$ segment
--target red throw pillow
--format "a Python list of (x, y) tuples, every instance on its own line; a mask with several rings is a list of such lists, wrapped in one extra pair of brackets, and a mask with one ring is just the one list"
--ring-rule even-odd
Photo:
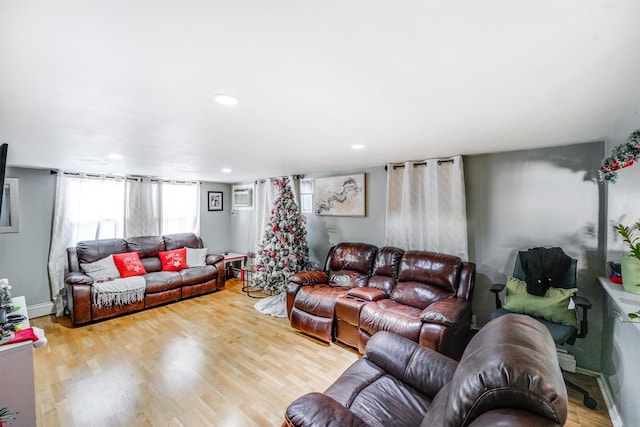
[(184, 248), (174, 250), (159, 252), (159, 256), (162, 266), (162, 271), (178, 271), (187, 268), (186, 257), (186, 249)]
[(128, 253), (114, 254), (113, 257), (116, 266), (122, 278), (141, 275), (146, 274), (146, 270), (140, 260), (137, 252), (132, 252)]

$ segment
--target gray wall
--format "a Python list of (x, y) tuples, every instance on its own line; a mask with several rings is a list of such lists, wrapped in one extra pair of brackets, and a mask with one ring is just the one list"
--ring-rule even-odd
[[(12, 287), (12, 295), (24, 295), (29, 306), (52, 302), (47, 269), (56, 183), (56, 175), (52, 175), (49, 170), (22, 168), (7, 168), (6, 177), (19, 178), (20, 216), (20, 231), (16, 233), (0, 233), (0, 277), (7, 277)], [(221, 253), (231, 246), (230, 211), (230, 185), (204, 182), (201, 186), (201, 235), (205, 244), (212, 253)], [(224, 191), (224, 210), (220, 212), (207, 212), (207, 191)]]
[[(505, 283), (507, 273), (511, 274), (517, 251), (537, 246), (560, 246), (571, 256), (579, 260), (579, 288), (595, 305), (590, 314), (590, 331), (586, 340), (579, 340), (569, 350), (576, 355), (579, 366), (596, 371), (600, 368), (601, 308), (601, 291), (595, 278), (603, 274), (604, 252), (603, 222), (604, 218), (604, 198), (595, 171), (603, 158), (604, 143), (588, 143), (553, 148), (471, 156), (464, 156), (470, 260), (477, 264), (478, 274), (473, 306), (479, 326), (485, 325), (495, 307), (489, 288), (492, 283)], [(330, 246), (341, 241), (367, 242), (380, 246), (384, 245), (384, 232), (386, 177), (384, 166), (362, 170), (342, 171), (331, 175), (366, 172), (367, 182), (367, 213), (365, 218), (330, 217), (307, 214), (308, 242), (313, 263), (322, 265)], [(253, 211), (237, 211), (232, 219), (232, 232), (235, 251), (249, 251), (253, 242)], [(324, 177), (328, 174), (307, 174), (305, 178)]]
[[(231, 224), (231, 185), (227, 184), (206, 182), (202, 182), (201, 186), (200, 219), (201, 230), (200, 234), (206, 247), (209, 249), (209, 253), (222, 253), (229, 250), (232, 245)], [(223, 211), (208, 211), (208, 191), (223, 191)]]
[[(588, 339), (577, 342), (571, 349), (581, 367), (599, 371), (601, 326), (601, 292), (594, 278), (603, 274), (604, 220), (602, 186), (597, 185), (594, 172), (604, 155), (603, 143), (590, 143), (546, 149), (470, 156), (464, 157), (466, 181), (470, 260), (478, 265), (478, 278), (474, 301), (474, 309), (480, 326), (486, 323), (494, 306), (488, 289), (491, 283), (503, 282), (512, 269), (517, 250), (539, 245), (558, 245), (579, 261), (580, 288), (594, 303)], [(56, 178), (47, 171), (14, 168), (9, 175), (19, 177), (22, 209), (22, 232), (16, 235), (0, 235), (0, 276), (9, 278), (15, 288), (15, 293), (27, 295), (29, 305), (51, 301), (46, 271)], [(331, 217), (308, 215), (308, 239), (313, 262), (322, 265), (329, 247), (340, 241), (368, 242), (380, 246), (384, 244), (386, 172), (382, 166), (329, 174), (307, 174), (312, 178), (347, 173), (366, 172), (366, 218)], [(230, 184), (203, 183), (201, 187), (201, 236), (211, 252), (235, 251), (244, 252), (251, 249), (253, 241), (253, 211), (239, 211), (231, 213)], [(220, 212), (207, 212), (207, 191), (224, 191), (224, 210)], [(619, 189), (628, 187), (624, 182)]]
[(18, 178), (19, 182), (20, 218), (20, 231), (16, 233), (6, 233), (0, 234), (0, 276), (8, 278), (12, 288), (12, 296), (24, 295), (29, 305), (51, 302), (51, 296), (47, 268), (51, 231), (53, 204), (56, 183), (55, 175), (51, 175), (50, 170), (43, 170), (19, 168), (7, 168), (6, 177)]
[[(355, 173), (365, 173), (366, 191), (365, 195), (366, 205), (366, 217), (346, 217), (318, 216), (314, 214), (305, 214), (307, 221), (308, 243), (312, 264), (323, 265), (329, 248), (338, 243), (344, 241), (369, 243), (379, 246), (384, 244), (385, 207), (386, 195), (386, 172), (382, 166), (377, 167), (345, 171), (329, 174), (306, 174), (304, 178), (316, 178)], [(244, 252), (253, 250), (254, 234), (253, 222), (256, 211), (238, 210), (232, 216), (233, 251)]]
[(487, 322), (495, 305), (489, 289), (493, 283), (506, 283), (506, 275), (511, 274), (518, 251), (538, 246), (560, 246), (570, 256), (578, 260), (578, 285), (581, 293), (590, 299), (595, 308), (589, 312), (590, 326), (588, 337), (567, 348), (575, 355), (580, 367), (598, 371), (600, 366), (600, 354), (602, 293), (596, 278), (603, 273), (602, 223), (604, 214), (604, 202), (595, 172), (603, 156), (603, 143), (591, 143), (536, 150), (518, 151), (465, 157), (465, 172), (470, 259), (477, 264), (477, 276), (473, 307), (479, 327)]

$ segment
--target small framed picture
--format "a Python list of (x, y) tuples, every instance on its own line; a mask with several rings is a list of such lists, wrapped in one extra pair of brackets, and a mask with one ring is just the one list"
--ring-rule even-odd
[(219, 191), (208, 191), (208, 211), (223, 211), (223, 192)]

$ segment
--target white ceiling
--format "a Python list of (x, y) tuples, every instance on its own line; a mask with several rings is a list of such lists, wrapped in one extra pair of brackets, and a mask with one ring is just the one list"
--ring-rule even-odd
[[(150, 0), (0, 0), (0, 142), (8, 142), (10, 165), (78, 171), (124, 173), (225, 182), (236, 182), (285, 174), (351, 170), (393, 162), (462, 154), (474, 154), (603, 140), (640, 108), (640, 1), (398, 0), (235, 0), (220, 1)], [(233, 95), (241, 100), (234, 108), (213, 103), (212, 96), (218, 93)], [(121, 153), (122, 161), (107, 160), (109, 153)], [(351, 144), (365, 144), (365, 149), (354, 153)], [(225, 167), (233, 169), (229, 175), (220, 171)]]

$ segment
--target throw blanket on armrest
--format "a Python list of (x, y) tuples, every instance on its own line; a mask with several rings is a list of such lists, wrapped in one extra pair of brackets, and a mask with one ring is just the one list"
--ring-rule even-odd
[(92, 287), (93, 301), (93, 306), (98, 308), (109, 307), (116, 305), (123, 305), (141, 301), (144, 299), (146, 286), (146, 282), (143, 276), (131, 276), (133, 277), (122, 278), (101, 282), (95, 282)]

